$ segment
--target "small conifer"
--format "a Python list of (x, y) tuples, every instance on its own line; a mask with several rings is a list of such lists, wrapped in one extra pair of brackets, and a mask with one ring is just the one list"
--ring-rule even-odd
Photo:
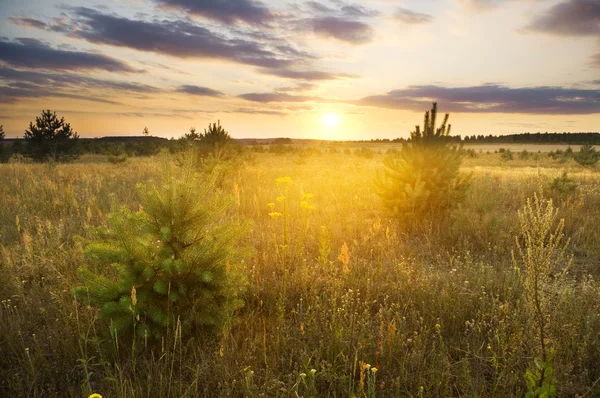
[(179, 177), (174, 176), (174, 169), (166, 163), (162, 182), (138, 185), (141, 207), (136, 213), (124, 208), (116, 209), (108, 218), (108, 227), (101, 230), (101, 239), (89, 245), (85, 251), (87, 265), (81, 268), (85, 286), (76, 289), (76, 294), (100, 308), (100, 315), (123, 340), (134, 335), (147, 341), (159, 341), (168, 327), (173, 328), (179, 317), (183, 333), (198, 332), (202, 334), (219, 331), (242, 304), (236, 295), (243, 285), (241, 278), (232, 265), (236, 259), (235, 241), (244, 228), (222, 220), (227, 203), (215, 194), (214, 179), (198, 176), (190, 160), (184, 166)]
[(377, 180), (378, 195), (382, 198), (385, 207), (396, 217), (410, 223), (441, 216), (448, 209), (452, 207), (464, 197), (467, 181), (458, 171), (463, 158), (459, 147), (450, 145), (448, 138), (450, 134), (451, 126), (447, 123), (450, 115), (446, 114), (440, 127), (436, 129), (437, 109), (437, 104), (433, 103), (432, 112), (425, 112), (423, 130), (417, 125), (408, 142), (404, 143), (401, 151), (389, 153), (384, 161), (385, 171), (384, 176)]

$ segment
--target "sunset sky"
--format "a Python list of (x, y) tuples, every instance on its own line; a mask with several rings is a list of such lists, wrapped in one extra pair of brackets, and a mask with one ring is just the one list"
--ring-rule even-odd
[(66, 118), (81, 136), (140, 135), (145, 125), (154, 136), (179, 137), (193, 126), (200, 130), (218, 119), (234, 138), (281, 137), (336, 139), (405, 138), (436, 100), (440, 112), (449, 112), (454, 134), (498, 134), (528, 132), (600, 131), (600, 0), (374, 0), (370, 1), (144, 0), (0, 0), (0, 121), (8, 137), (20, 137), (30, 121), (48, 107)]

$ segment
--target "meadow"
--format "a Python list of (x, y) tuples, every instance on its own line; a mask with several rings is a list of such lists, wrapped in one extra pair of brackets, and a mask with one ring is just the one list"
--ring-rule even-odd
[[(170, 329), (160, 345), (134, 351), (119, 346), (106, 323), (98, 318), (98, 309), (72, 294), (81, 283), (77, 270), (85, 262), (84, 249), (117, 203), (136, 211), (140, 206), (136, 183), (162, 179), (160, 157), (129, 158), (125, 163), (111, 164), (102, 157), (87, 156), (72, 164), (0, 163), (0, 397), (86, 397), (95, 392), (106, 397), (376, 397), (525, 397), (528, 390), (525, 374), (543, 369), (535, 357), (539, 342), (524, 304), (525, 288), (513, 260), (520, 226), (518, 212), (535, 193), (551, 200), (564, 224), (565, 241), (572, 264), (554, 295), (556, 303), (547, 319), (547, 334), (543, 342), (555, 352), (552, 369), (557, 397), (600, 397), (600, 172), (569, 160), (562, 162), (543, 156), (501, 161), (499, 153), (475, 153), (465, 158), (460, 171), (472, 177), (465, 200), (440, 223), (407, 229), (387, 214), (375, 192), (374, 179), (382, 171), (384, 154), (332, 145), (288, 153), (253, 152), (223, 183), (219, 194), (232, 202), (222, 219), (248, 225), (239, 243), (246, 253), (237, 264), (247, 283), (240, 295), (244, 303), (221, 338), (209, 341)], [(569, 180), (560, 179), (566, 169)]]

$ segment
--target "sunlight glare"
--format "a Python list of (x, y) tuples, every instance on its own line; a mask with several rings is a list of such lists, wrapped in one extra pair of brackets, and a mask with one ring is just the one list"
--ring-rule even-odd
[(336, 113), (324, 113), (321, 119), (323, 125), (327, 127), (332, 127), (330, 128), (337, 127), (340, 123), (340, 119), (338, 114)]

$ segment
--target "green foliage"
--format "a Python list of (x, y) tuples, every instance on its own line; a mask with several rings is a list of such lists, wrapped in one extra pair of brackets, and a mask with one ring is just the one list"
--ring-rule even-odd
[(189, 131), (190, 132), (185, 134), (179, 139), (185, 142), (196, 142), (200, 140), (200, 134), (196, 133), (196, 131), (195, 127), (191, 127)]
[(583, 166), (595, 166), (600, 158), (600, 153), (596, 151), (594, 147), (590, 144), (582, 145), (578, 152), (573, 155), (575, 161), (579, 164)]
[(527, 160), (531, 157), (531, 153), (524, 149), (523, 151), (519, 152), (518, 157), (521, 160)]
[(125, 151), (124, 145), (120, 144), (121, 145), (115, 145), (110, 148), (108, 152), (109, 152), (107, 156), (107, 161), (113, 164), (118, 164), (125, 163), (128, 159), (127, 155)]
[(554, 378), (553, 360), (555, 355), (554, 351), (550, 351), (547, 360), (543, 361), (535, 360), (533, 369), (528, 368), (524, 376), (528, 390), (526, 394), (526, 398), (546, 398), (554, 396), (556, 393), (556, 382)]
[(64, 117), (59, 119), (56, 113), (47, 110), (42, 112), (41, 116), (37, 117), (35, 123), (30, 122), (29, 129), (25, 131), (24, 136), (27, 148), (28, 155), (35, 161), (39, 162), (51, 159), (60, 162), (67, 162), (78, 158), (77, 146), (79, 137), (77, 133), (71, 128), (70, 124), (65, 122)]
[(514, 159), (514, 157), (513, 153), (510, 149), (500, 148), (499, 151), (501, 160), (505, 161), (509, 161)]
[(574, 179), (569, 177), (567, 171), (564, 171), (562, 175), (553, 179), (549, 186), (551, 190), (563, 194), (570, 194), (575, 192), (579, 186), (578, 182)]
[(209, 124), (208, 130), (206, 129), (200, 134), (198, 139), (199, 143), (206, 146), (213, 147), (221, 145), (228, 143), (232, 141), (232, 139), (228, 132), (220, 125), (220, 121), (216, 123)]
[(179, 318), (184, 332), (219, 332), (242, 303), (236, 296), (243, 284), (232, 265), (236, 259), (235, 241), (242, 231), (241, 227), (221, 221), (227, 204), (215, 194), (214, 179), (201, 178), (193, 170), (193, 164), (187, 163), (177, 178), (171, 166), (166, 163), (161, 184), (151, 183), (139, 186), (141, 209), (135, 213), (124, 207), (112, 212), (108, 219), (108, 227), (100, 230), (101, 239), (89, 245), (85, 251), (87, 266), (80, 268), (86, 284), (76, 290), (76, 294), (101, 309), (100, 317), (109, 323), (120, 339), (131, 337), (133, 333), (143, 340), (160, 341), (167, 327), (173, 328)]
[(385, 171), (384, 177), (377, 180), (378, 195), (382, 198), (385, 207), (396, 217), (410, 221), (418, 221), (424, 217), (430, 219), (441, 215), (461, 201), (464, 197), (467, 185), (467, 179), (460, 174), (459, 170), (462, 160), (461, 150), (457, 147), (449, 145), (445, 138), (449, 136), (451, 126), (447, 124), (449, 116), (447, 113), (440, 127), (436, 128), (437, 106), (435, 102), (430, 113), (426, 111), (423, 132), (418, 125), (415, 131), (411, 133), (410, 142), (404, 143), (401, 151), (397, 153), (389, 153), (384, 161)]
[(213, 123), (199, 135), (194, 127), (190, 128), (190, 132), (184, 135), (180, 140), (188, 150), (184, 152), (183, 157), (192, 157), (203, 173), (216, 176), (218, 186), (223, 186), (228, 178), (237, 170), (241, 167), (244, 162), (244, 158), (242, 155), (242, 147), (235, 143), (227, 131), (220, 125), (220, 121)]

